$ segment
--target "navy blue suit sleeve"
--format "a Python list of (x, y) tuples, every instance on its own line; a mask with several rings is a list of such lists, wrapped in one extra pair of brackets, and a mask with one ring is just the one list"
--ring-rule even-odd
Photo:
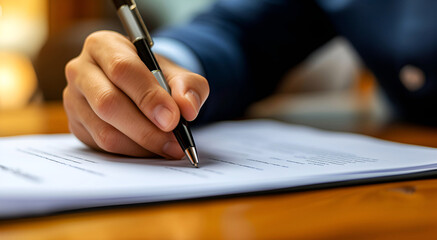
[(205, 122), (236, 118), (243, 114), (248, 105), (272, 93), (283, 75), (293, 66), (300, 62), (315, 49), (329, 40), (336, 34), (327, 17), (314, 1), (308, 0), (224, 0), (216, 3), (211, 9), (195, 18), (192, 22), (184, 26), (163, 30), (155, 35), (177, 39), (187, 45), (197, 56), (201, 62), (210, 85), (210, 96), (199, 115), (198, 121)]

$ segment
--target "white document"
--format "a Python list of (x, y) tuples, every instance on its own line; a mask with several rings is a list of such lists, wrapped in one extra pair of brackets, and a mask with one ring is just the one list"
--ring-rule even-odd
[(437, 149), (395, 143), (353, 134), (331, 132), (265, 120), (223, 122), (193, 131), (199, 153), (200, 161), (198, 169), (192, 167), (188, 160), (171, 160), (130, 158), (95, 152), (82, 144), (73, 135), (42, 135), (0, 138), (0, 217), (15, 217), (49, 213), (59, 211), (102, 206), (162, 201), (272, 190), (319, 184), (421, 172), (437, 169)]

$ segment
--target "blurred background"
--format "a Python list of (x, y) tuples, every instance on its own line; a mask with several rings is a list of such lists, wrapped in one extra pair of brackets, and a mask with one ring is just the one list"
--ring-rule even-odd
[[(111, 0), (0, 0), (0, 111), (4, 112), (22, 108), (31, 105), (62, 101), (62, 91), (65, 86), (64, 66), (72, 58), (80, 53), (84, 39), (92, 32), (105, 29), (123, 32)], [(275, 95), (256, 104), (248, 110), (248, 117), (271, 117), (289, 121), (311, 125), (312, 121), (323, 122), (325, 128), (335, 129), (338, 124), (344, 130), (346, 125), (371, 114), (380, 118), (385, 118), (389, 111), (379, 93), (371, 75), (361, 67), (360, 61), (346, 40), (338, 37), (313, 54), (303, 63), (289, 73)], [(190, 20), (195, 14), (210, 6), (216, 0), (136, 0), (137, 4), (148, 27), (152, 31), (157, 28), (183, 23)]]
[[(104, 29), (123, 32), (111, 0), (0, 0), (0, 109), (8, 109), (21, 107), (33, 101), (47, 101), (60, 100), (62, 91), (65, 85), (64, 66), (69, 60), (79, 54), (85, 37), (95, 31)], [(178, 23), (182, 23), (190, 18), (193, 14), (209, 5), (212, 0), (190, 0), (186, 1), (168, 0), (146, 0), (136, 1), (148, 26), (152, 30), (158, 27)]]

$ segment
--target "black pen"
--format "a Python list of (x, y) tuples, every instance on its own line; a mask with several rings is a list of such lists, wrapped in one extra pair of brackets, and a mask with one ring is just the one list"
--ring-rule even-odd
[[(151, 49), (153, 45), (153, 41), (141, 17), (134, 1), (135, 0), (113, 0), (119, 17), (132, 42), (136, 47), (138, 55), (155, 77), (161, 86), (171, 95), (171, 91), (166, 81)], [(187, 157), (194, 166), (198, 168), (198, 157), (194, 141), (187, 122), (181, 115), (178, 125), (173, 131), (179, 144)]]

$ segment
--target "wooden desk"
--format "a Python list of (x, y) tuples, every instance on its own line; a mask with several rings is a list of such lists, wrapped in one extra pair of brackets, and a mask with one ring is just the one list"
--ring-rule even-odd
[[(437, 179), (431, 179), (318, 190), (275, 194), (195, 200), (81, 211), (27, 219), (0, 221), (0, 239), (171, 239), (428, 239), (437, 237)], [(67, 123), (61, 104), (48, 104), (44, 106), (34, 106), (18, 111), (0, 113), (0, 135), (4, 136), (16, 134), (68, 132)], [(386, 139), (437, 147), (437, 128), (430, 128), (397, 124), (385, 127), (371, 135)]]

